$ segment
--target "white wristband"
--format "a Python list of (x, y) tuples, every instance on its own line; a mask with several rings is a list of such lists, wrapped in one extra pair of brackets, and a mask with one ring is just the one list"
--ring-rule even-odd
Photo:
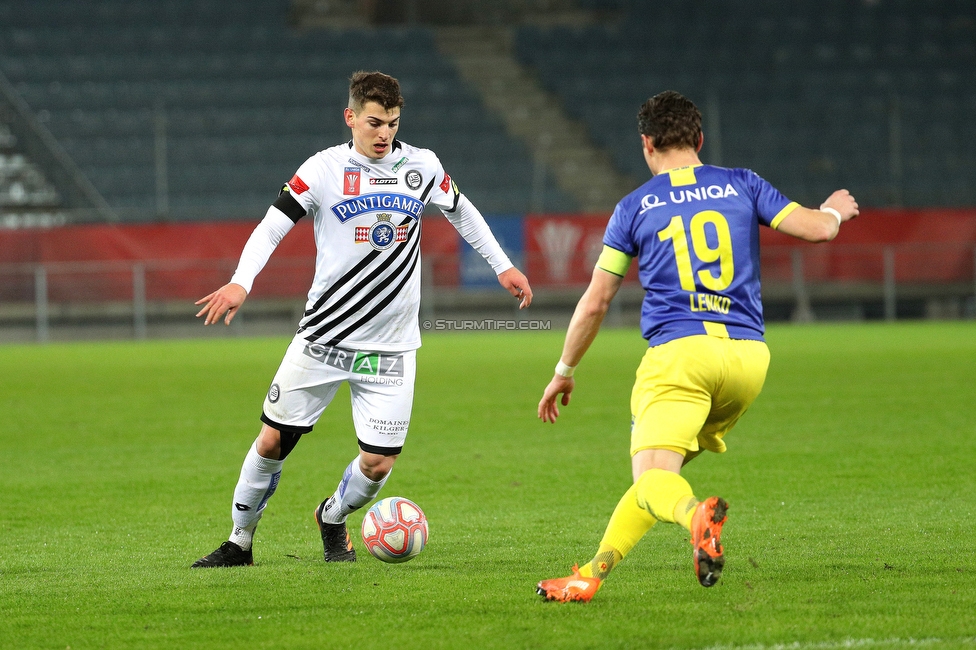
[(832, 214), (838, 221), (839, 226), (843, 221), (841, 214), (836, 209), (828, 207), (821, 206), (820, 210)]
[(565, 364), (560, 360), (557, 364), (555, 368), (555, 373), (564, 377), (569, 378), (573, 376), (575, 370), (575, 366), (570, 366)]

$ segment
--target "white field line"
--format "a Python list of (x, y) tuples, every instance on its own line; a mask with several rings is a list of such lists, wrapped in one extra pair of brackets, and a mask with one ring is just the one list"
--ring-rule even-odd
[(862, 639), (848, 639), (841, 641), (813, 642), (797, 642), (781, 644), (718, 645), (700, 649), (701, 650), (836, 650), (851, 648), (898, 647), (924, 647), (939, 644), (952, 644), (960, 646), (976, 646), (976, 637), (963, 637), (950, 639), (934, 638), (899, 638), (877, 639), (868, 638)]

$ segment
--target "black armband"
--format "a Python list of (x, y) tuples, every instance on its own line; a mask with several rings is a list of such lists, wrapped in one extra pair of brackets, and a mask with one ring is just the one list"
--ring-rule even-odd
[(306, 215), (306, 211), (291, 194), (287, 184), (286, 184), (279, 193), (278, 198), (274, 201), (273, 206), (282, 212), (294, 222), (297, 223), (299, 219)]

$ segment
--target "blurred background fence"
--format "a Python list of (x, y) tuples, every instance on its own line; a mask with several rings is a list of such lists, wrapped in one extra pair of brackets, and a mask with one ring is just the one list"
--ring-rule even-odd
[[(0, 265), (0, 333), (7, 340), (45, 340), (68, 337), (136, 337), (203, 334), (193, 302), (229, 281), (254, 222), (117, 226), (92, 225), (3, 233), (0, 246), (5, 263)], [(846, 242), (812, 246), (762, 228), (762, 265), (764, 307), (769, 320), (807, 321), (817, 319), (976, 318), (976, 244), (966, 234), (976, 232), (976, 210), (870, 210), (846, 226)], [(499, 287), (490, 268), (459, 236), (443, 216), (428, 214), (424, 218), (422, 319), (459, 318), (551, 319), (557, 327), (565, 324), (586, 284), (600, 250), (607, 216), (567, 214), (489, 217), (489, 223), (515, 262), (528, 273), (537, 297), (530, 312), (518, 312), (510, 297)], [(315, 261), (311, 224), (301, 223), (284, 240), (255, 284), (246, 307), (225, 335), (248, 333), (290, 333), (301, 316)], [(609, 324), (636, 324), (643, 294), (633, 267), (609, 318)]]

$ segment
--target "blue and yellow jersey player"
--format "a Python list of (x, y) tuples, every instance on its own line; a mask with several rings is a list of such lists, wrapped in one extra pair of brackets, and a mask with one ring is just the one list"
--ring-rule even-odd
[(561, 357), (537, 411), (541, 420), (554, 423), (559, 414), (557, 399), (566, 407), (575, 384), (573, 373), (595, 336), (628, 268), (636, 257), (641, 285), (646, 292), (641, 315), (642, 334), (650, 345), (637, 371), (631, 398), (632, 423), (631, 450), (634, 483), (617, 504), (595, 556), (567, 577), (540, 581), (536, 591), (550, 601), (590, 601), (612, 569), (658, 521), (679, 524), (691, 532), (694, 570), (701, 585), (708, 587), (717, 583), (724, 565), (721, 531), (729, 504), (715, 495), (699, 502), (680, 468), (703, 451), (725, 452), (724, 437), (762, 390), (770, 355), (765, 343), (759, 269), (759, 225), (815, 243), (834, 239), (842, 223), (858, 215), (858, 205), (846, 189), (834, 192), (817, 211), (790, 201), (753, 171), (703, 165), (697, 156), (703, 144), (700, 112), (688, 98), (668, 90), (645, 101), (638, 115), (643, 154), (653, 177), (618, 203), (607, 227), (602, 254), (568, 328)]

